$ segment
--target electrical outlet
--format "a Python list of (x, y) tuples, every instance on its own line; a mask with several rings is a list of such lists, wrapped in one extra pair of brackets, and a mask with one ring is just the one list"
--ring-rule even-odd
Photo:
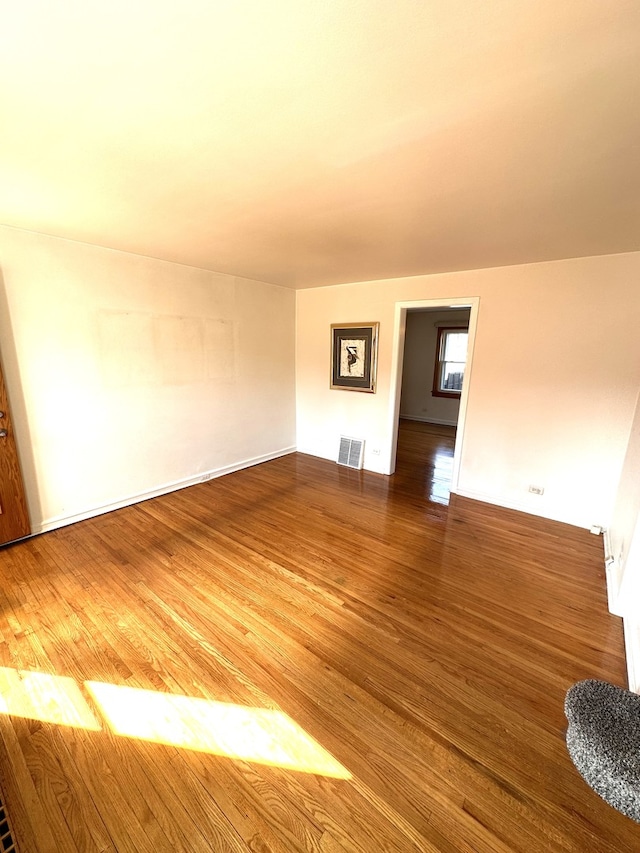
[(372, 450), (372, 454), (378, 456), (380, 456), (381, 452), (379, 448), (376, 448)]
[(544, 493), (544, 488), (540, 486), (532, 485), (530, 485), (528, 489), (529, 492), (536, 495), (543, 495)]

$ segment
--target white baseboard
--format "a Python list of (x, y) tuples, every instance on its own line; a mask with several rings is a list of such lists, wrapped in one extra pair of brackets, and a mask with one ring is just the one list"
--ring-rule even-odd
[(248, 459), (223, 467), (203, 472), (191, 477), (168, 483), (151, 490), (128, 496), (120, 500), (107, 504), (98, 506), (70, 515), (59, 516), (43, 520), (39, 525), (33, 525), (33, 535), (46, 532), (152, 498), (232, 473), (265, 462), (296, 452), (296, 447), (289, 447), (270, 453)]
[(471, 490), (457, 488), (451, 492), (461, 496), (489, 504), (524, 513), (529, 515), (554, 521), (582, 529), (589, 530), (588, 526), (577, 521), (564, 518), (559, 518), (550, 512), (538, 511), (530, 504), (513, 501), (504, 500), (491, 495)]
[(501, 507), (514, 510), (539, 517), (546, 517), (532, 511), (531, 507), (526, 505), (515, 502), (505, 501), (494, 497), (490, 495), (472, 490), (462, 489), (458, 488), (455, 493), (463, 497)]
[(609, 529), (603, 530), (603, 555), (605, 566), (607, 594), (609, 611), (614, 615), (622, 617), (624, 616), (621, 606), (620, 583), (620, 566), (613, 556)]
[(404, 414), (401, 413), (399, 417), (404, 420), (419, 421), (417, 422), (431, 423), (439, 425), (457, 426), (457, 420), (448, 420)]

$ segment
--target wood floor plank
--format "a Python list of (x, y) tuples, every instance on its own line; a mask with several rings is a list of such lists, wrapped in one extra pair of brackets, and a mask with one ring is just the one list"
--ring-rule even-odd
[[(566, 755), (563, 697), (572, 682), (588, 676), (626, 683), (621, 621), (607, 612), (601, 540), (583, 530), (449, 495), (455, 431), (448, 427), (401, 422), (397, 473), (390, 478), (295, 454), (0, 549), (0, 784), (22, 853), (217, 851), (233, 853), (569, 853), (629, 853), (640, 849), (640, 827), (607, 806), (583, 782)], [(154, 695), (286, 715), (335, 758), (350, 778), (335, 778), (241, 758), (154, 739), (153, 704), (140, 706), (142, 737), (123, 737), (88, 685), (95, 682)], [(94, 730), (52, 722), (72, 697), (96, 723)], [(58, 689), (35, 688), (32, 673), (44, 673)], [(16, 685), (4, 712), (1, 693)], [(194, 720), (175, 729), (197, 734)], [(28, 702), (19, 714), (20, 689)]]
[(20, 746), (16, 732), (11, 725), (0, 725), (0, 731), (2, 758), (0, 765), (0, 780), (2, 784), (3, 799), (8, 806), (11, 821), (16, 837), (20, 842), (20, 849), (34, 853), (55, 853), (58, 849), (55, 838), (50, 828), (46, 810), (40, 798), (34, 781), (29, 770), (25, 756)]

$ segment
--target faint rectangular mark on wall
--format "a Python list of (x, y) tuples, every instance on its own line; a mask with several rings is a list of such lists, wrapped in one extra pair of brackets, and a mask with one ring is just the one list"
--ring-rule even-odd
[(218, 318), (169, 315), (155, 315), (132, 312), (101, 311), (98, 315), (98, 339), (100, 368), (105, 385), (114, 388), (155, 385), (183, 385), (207, 382), (229, 382), (235, 379), (235, 324), (230, 320)]
[(235, 373), (235, 349), (234, 324), (226, 320), (220, 319), (204, 319), (204, 333), (206, 368), (206, 378), (210, 380), (233, 380)]
[(143, 313), (101, 311), (98, 316), (99, 353), (100, 367), (104, 383), (109, 387), (125, 387), (135, 385), (146, 385), (157, 381), (157, 373), (152, 322), (151, 316)]
[(169, 385), (181, 385), (197, 383), (204, 380), (203, 324), (201, 319), (181, 316), (155, 316), (153, 320), (154, 343), (160, 367), (162, 383)]

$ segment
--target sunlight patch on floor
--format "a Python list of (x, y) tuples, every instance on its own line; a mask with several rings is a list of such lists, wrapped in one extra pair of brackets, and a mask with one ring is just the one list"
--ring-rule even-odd
[(349, 772), (288, 716), (281, 711), (250, 707), (97, 682), (84, 682), (112, 729), (117, 734), (229, 757), (338, 778), (350, 778)]
[[(115, 734), (262, 764), (340, 779), (351, 779), (349, 771), (287, 715), (277, 710), (245, 706), (94, 681), (85, 681), (84, 686), (107, 725)], [(0, 714), (32, 719), (53, 724), (100, 731), (103, 727), (84, 696), (81, 688), (74, 679), (42, 672), (22, 671), (0, 666)]]
[(102, 727), (93, 714), (74, 679), (40, 672), (20, 671), (12, 668), (0, 667), (0, 713), (57, 724), (99, 731)]

